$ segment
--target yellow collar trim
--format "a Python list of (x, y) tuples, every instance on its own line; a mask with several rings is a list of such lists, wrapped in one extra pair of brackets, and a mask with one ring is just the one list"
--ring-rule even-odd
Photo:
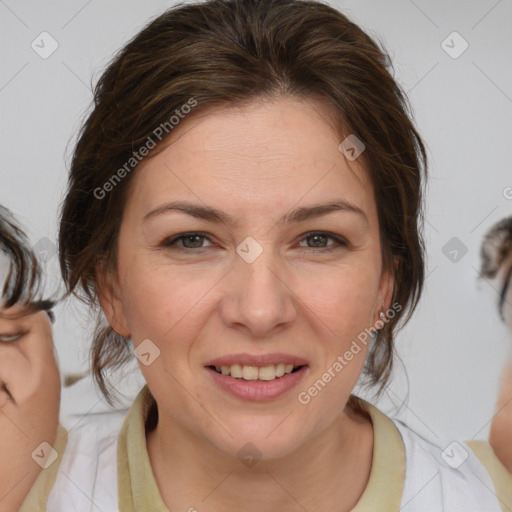
[[(151, 510), (155, 512), (169, 512), (162, 499), (152, 470), (146, 445), (145, 422), (153, 398), (146, 384), (138, 394), (127, 415), (119, 436), (118, 447), (118, 491), (119, 509), (125, 512), (134, 512), (142, 510)], [(371, 471), (367, 487), (352, 512), (366, 512), (370, 510), (380, 510), (388, 512), (399, 512), (405, 475), (405, 454), (403, 442), (397, 429), (389, 418), (368, 402), (364, 402), (372, 421), (374, 433), (374, 446)]]

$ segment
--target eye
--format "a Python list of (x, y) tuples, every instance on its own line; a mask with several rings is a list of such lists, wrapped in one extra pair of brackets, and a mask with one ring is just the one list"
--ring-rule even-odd
[(23, 333), (7, 334), (0, 334), (0, 343), (6, 343), (4, 344), (12, 343), (20, 339), (25, 333), (21, 332)]
[[(191, 232), (181, 234), (163, 241), (160, 245), (166, 248), (174, 248), (180, 250), (193, 250), (198, 251), (214, 245), (210, 243), (210, 246), (202, 246), (205, 240), (210, 242), (209, 238), (205, 233), (199, 232)], [(310, 249), (314, 250), (323, 248), (323, 252), (334, 250), (334, 249), (347, 246), (349, 244), (341, 237), (328, 232), (310, 232), (300, 240), (300, 243), (312, 239), (314, 245), (300, 246), (307, 250)], [(329, 245), (325, 245), (329, 239), (335, 242)]]
[[(172, 247), (182, 250), (206, 249), (207, 247), (202, 247), (202, 242), (209, 239), (204, 233), (200, 232), (191, 232), (189, 233), (184, 233), (169, 239), (164, 240), (161, 245), (167, 248)], [(181, 242), (183, 245), (177, 245), (177, 242)]]
[[(305, 249), (324, 249), (323, 253), (324, 252), (333, 250), (341, 247), (345, 247), (349, 244), (342, 238), (338, 236), (331, 233), (325, 232), (312, 232), (307, 234), (301, 239), (301, 243), (304, 241), (313, 240), (313, 246), (309, 245)], [(324, 245), (329, 239), (334, 240), (334, 243), (329, 245)]]

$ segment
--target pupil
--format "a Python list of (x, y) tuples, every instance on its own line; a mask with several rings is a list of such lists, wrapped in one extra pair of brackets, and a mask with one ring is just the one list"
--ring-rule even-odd
[(315, 246), (317, 241), (318, 243), (318, 239), (321, 239), (326, 237), (323, 235), (314, 235), (310, 238), (313, 238), (315, 241)]
[[(201, 243), (200, 237), (201, 238), (199, 235), (193, 235), (185, 238), (185, 240), (189, 242), (192, 240), (196, 239), (196, 241), (199, 240), (199, 247)], [(197, 247), (197, 244), (194, 244), (192, 241), (191, 245), (194, 247)]]

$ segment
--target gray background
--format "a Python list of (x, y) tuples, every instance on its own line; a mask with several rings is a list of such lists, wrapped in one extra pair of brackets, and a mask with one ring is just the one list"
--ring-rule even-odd
[[(426, 231), (428, 270), (425, 292), (417, 313), (398, 337), (397, 347), (408, 373), (398, 364), (394, 382), (379, 403), (387, 413), (408, 394), (408, 402), (400, 411), (400, 416), (426, 436), (465, 439), (486, 438), (494, 407), (499, 375), (510, 349), (510, 334), (500, 322), (496, 310), (496, 284), (478, 280), (479, 248), (483, 235), (497, 220), (512, 214), (512, 172), (510, 167), (512, 136), (512, 73), (510, 64), (512, 5), (511, 0), (446, 1), (360, 1), (331, 2), (385, 45), (392, 57), (397, 79), (411, 99), (417, 125), (428, 146), (431, 165), (427, 202)], [(58, 207), (62, 199), (74, 137), (92, 98), (91, 87), (112, 55), (149, 20), (174, 3), (154, 0), (136, 1), (61, 0), (52, 2), (0, 0), (0, 37), (2, 52), (0, 71), (1, 145), (0, 202), (15, 212), (28, 229), (35, 247), (45, 259), (50, 292), (58, 287), (58, 262), (54, 254)], [(57, 309), (58, 317), (54, 332), (62, 373), (86, 369), (91, 322), (85, 309), (71, 300)], [(63, 416), (88, 402), (103, 407), (89, 381), (82, 382), (80, 392), (84, 400), (78, 407), (69, 390), (63, 394)], [(51, 41), (40, 34), (47, 31), (58, 44), (57, 50), (44, 60), (31, 46), (33, 41), (49, 50)], [(130, 398), (142, 382), (135, 366), (134, 381), (124, 384)], [(464, 43), (452, 32), (457, 31), (470, 46), (457, 59)]]

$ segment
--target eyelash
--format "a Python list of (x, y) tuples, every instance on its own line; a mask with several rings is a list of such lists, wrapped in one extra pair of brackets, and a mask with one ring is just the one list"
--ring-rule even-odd
[[(329, 247), (321, 247), (317, 248), (311, 247), (302, 247), (307, 252), (318, 252), (318, 250), (322, 250), (322, 252), (330, 252), (339, 248), (348, 246), (348, 242), (341, 237), (328, 232), (320, 231), (313, 231), (308, 233), (298, 241), (301, 242), (315, 236), (324, 236), (333, 240), (337, 243)], [(203, 237), (211, 242), (207, 234), (200, 232), (187, 232), (165, 240), (160, 244), (162, 247), (175, 249), (185, 251), (203, 252), (211, 247), (188, 248), (175, 246), (175, 243), (186, 238), (195, 237)]]
[(7, 334), (0, 334), (0, 343), (9, 344), (9, 343), (13, 343), (17, 341), (21, 338), (22, 338), (25, 333), (21, 332), (20, 333), (16, 333), (11, 335)]

